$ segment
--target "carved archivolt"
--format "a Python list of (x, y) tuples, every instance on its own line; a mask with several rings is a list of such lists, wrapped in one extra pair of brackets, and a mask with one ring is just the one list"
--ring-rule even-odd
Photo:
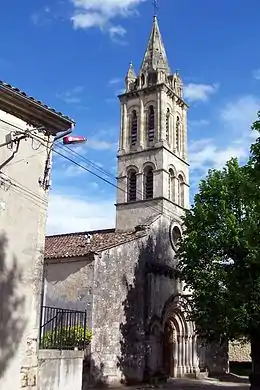
[(164, 329), (166, 323), (171, 324), (176, 331), (177, 335), (188, 336), (192, 336), (195, 331), (195, 326), (193, 321), (190, 321), (189, 317), (191, 312), (191, 308), (188, 301), (186, 297), (179, 295), (177, 295), (170, 298), (166, 303), (163, 311), (162, 318), (162, 324)]

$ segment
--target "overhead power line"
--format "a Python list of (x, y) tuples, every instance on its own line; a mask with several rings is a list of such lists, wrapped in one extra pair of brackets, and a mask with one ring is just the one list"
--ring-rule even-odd
[[(52, 151), (59, 155), (68, 161), (89, 173), (93, 175), (99, 179), (119, 190), (127, 194), (126, 190), (113, 183), (107, 179), (94, 172), (90, 169), (79, 163), (71, 158), (67, 156), (55, 149), (52, 144)], [(68, 151), (70, 155), (76, 155), (85, 161), (95, 169), (104, 174), (111, 177), (115, 180), (118, 180), (111, 173), (99, 167), (92, 161), (83, 156), (75, 151), (71, 150), (69, 147), (61, 145), (61, 141), (57, 145), (58, 147), (66, 152)], [(33, 138), (40, 140), (45, 147), (49, 146), (45, 139), (35, 134), (33, 134), (29, 131), (26, 131), (20, 127), (4, 120), (0, 119), (0, 121), (6, 124), (15, 128), (21, 132), (24, 133)], [(145, 204), (150, 208), (157, 212), (155, 213), (161, 214), (161, 209), (156, 206), (150, 203), (154, 200), (152, 199)], [(165, 216), (172, 220), (172, 216), (175, 216), (172, 211), (167, 208), (164, 208), (165, 212)], [(142, 195), (141, 191), (137, 191), (138, 195)]]

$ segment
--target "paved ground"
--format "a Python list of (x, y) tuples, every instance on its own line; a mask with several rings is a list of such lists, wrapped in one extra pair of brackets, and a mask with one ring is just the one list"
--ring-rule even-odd
[(166, 389), (186, 390), (191, 389), (220, 390), (231, 390), (236, 388), (239, 390), (248, 390), (250, 386), (249, 385), (247, 378), (240, 378), (236, 377), (236, 378), (223, 381), (218, 380), (210, 378), (201, 380), (197, 379), (180, 379), (170, 380), (165, 386)]
[(249, 382), (247, 377), (242, 377), (231, 374), (219, 380), (214, 378), (200, 379), (174, 379), (168, 380), (167, 384), (156, 386), (143, 385), (137, 386), (133, 386), (125, 387), (127, 386), (111, 387), (107, 388), (110, 390), (173, 390), (200, 390), (198, 389), (207, 390), (249, 390), (250, 387)]
[[(158, 390), (162, 389), (163, 390), (190, 390), (194, 389), (213, 390), (247, 390), (250, 388), (248, 378), (246, 377), (240, 377), (232, 374), (225, 377), (219, 380), (214, 378), (200, 379), (174, 379), (168, 380), (168, 382), (162, 386), (159, 386)], [(147, 390), (152, 389), (156, 390), (156, 387), (150, 386), (141, 386), (134, 388), (140, 390)]]

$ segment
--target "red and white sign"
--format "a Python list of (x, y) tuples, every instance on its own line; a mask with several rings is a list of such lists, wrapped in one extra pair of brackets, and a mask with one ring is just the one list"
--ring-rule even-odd
[(74, 136), (68, 135), (70, 136), (65, 136), (63, 139), (63, 144), (67, 145), (70, 144), (74, 144), (86, 142), (86, 138), (83, 136)]

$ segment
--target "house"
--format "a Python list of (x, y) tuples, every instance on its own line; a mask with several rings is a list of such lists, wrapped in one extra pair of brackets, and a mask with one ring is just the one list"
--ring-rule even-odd
[(23, 387), (34, 389), (38, 388), (36, 382), (38, 361), (37, 356), (39, 328), (39, 320), (42, 292), (45, 229), (48, 201), (48, 191), (50, 183), (52, 146), (56, 137), (73, 129), (74, 121), (18, 89), (10, 85), (0, 81), (0, 290), (1, 294), (0, 315), (0, 389), (19, 389)]
[(126, 88), (124, 93), (119, 96), (121, 112), (118, 158), (118, 186), (116, 206), (116, 229), (58, 235), (46, 237), (45, 256), (44, 305), (87, 310), (87, 322), (93, 333), (91, 345), (91, 372), (95, 378), (107, 382), (138, 382), (163, 373), (168, 376), (196, 375), (206, 367), (214, 371), (224, 371), (227, 367), (226, 355), (201, 346), (195, 333), (195, 327), (189, 318), (189, 296), (176, 277), (176, 246), (182, 232), (182, 218), (184, 211), (189, 205), (189, 170), (187, 144), (187, 105), (183, 97), (183, 85), (179, 72), (172, 73), (170, 67), (156, 17), (154, 17), (151, 33), (140, 70), (137, 74), (131, 62), (125, 80)]

